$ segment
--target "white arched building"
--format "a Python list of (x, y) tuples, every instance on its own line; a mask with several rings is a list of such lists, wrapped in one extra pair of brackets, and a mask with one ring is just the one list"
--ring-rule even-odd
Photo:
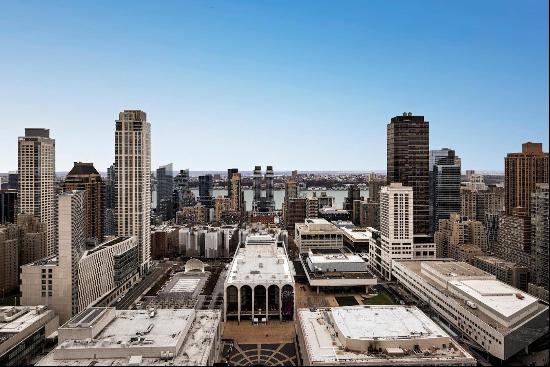
[(271, 234), (267, 233), (251, 234), (246, 238), (244, 246), (239, 247), (230, 266), (224, 286), (224, 320), (249, 320), (266, 321), (270, 319), (285, 320), (294, 320), (294, 293), (295, 289), (292, 264), (289, 260), (283, 244), (277, 242), (277, 234)]

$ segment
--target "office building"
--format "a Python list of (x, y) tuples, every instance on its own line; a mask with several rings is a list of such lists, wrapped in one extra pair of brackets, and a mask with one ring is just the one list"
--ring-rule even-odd
[(307, 253), (311, 250), (334, 249), (343, 249), (343, 232), (333, 224), (322, 218), (316, 219), (307, 218), (304, 223), (297, 223), (295, 227), (295, 243), (300, 253)]
[(119, 118), (116, 122), (115, 143), (115, 157), (117, 200), (117, 235), (127, 237), (135, 236), (138, 244), (138, 249), (141, 272), (146, 271), (150, 264), (151, 251), (150, 246), (151, 186), (151, 126), (147, 120), (145, 112), (137, 110), (126, 110), (119, 113)]
[(18, 207), (19, 213), (26, 214), (31, 214), (37, 217), (41, 223), (45, 223), (47, 238), (47, 252), (49, 256), (57, 253), (56, 220), (55, 179), (55, 140), (50, 137), (49, 129), (35, 128), (25, 128), (25, 137), (19, 137), (18, 142), (18, 157), (19, 191)]
[(284, 218), (285, 228), (289, 231), (294, 231), (296, 224), (305, 222), (307, 211), (307, 198), (292, 197), (285, 200), (284, 209)]
[(430, 233), (434, 233), (438, 228), (439, 221), (443, 219), (448, 219), (452, 213), (460, 213), (461, 209), (461, 199), (460, 195), (461, 181), (461, 162), (459, 157), (455, 155), (455, 151), (444, 147), (443, 149), (430, 151), (430, 206), (432, 219)]
[(212, 175), (208, 174), (208, 175), (199, 176), (199, 195), (198, 200), (201, 204), (207, 208), (213, 208), (214, 206), (213, 199), (214, 201), (213, 194), (213, 182)]
[(117, 196), (116, 177), (116, 169), (113, 163), (112, 165), (107, 168), (107, 175), (104, 181), (105, 183), (104, 208), (105, 212), (104, 217), (104, 236), (112, 236), (117, 233), (116, 214), (116, 209), (117, 201), (116, 194)]
[(513, 209), (517, 207), (524, 207), (529, 213), (531, 193), (535, 192), (536, 184), (543, 183), (549, 183), (549, 156), (548, 152), (543, 152), (542, 143), (534, 143), (529, 142), (522, 144), (522, 153), (508, 153), (505, 159), (505, 192), (506, 214), (511, 214)]
[(491, 355), (504, 361), (524, 349), (548, 332), (548, 306), (528, 294), (499, 281), (496, 277), (466, 263), (443, 260), (396, 261), (394, 265), (394, 275), (400, 284), (430, 306), (438, 315), (460, 331), (463, 336)]
[(86, 239), (91, 241), (96, 244), (103, 241), (104, 233), (104, 204), (105, 186), (100, 175), (91, 163), (74, 162), (74, 166), (66, 177), (63, 185), (65, 190), (71, 191), (74, 190), (80, 190), (84, 191), (84, 235)]
[(222, 330), (220, 312), (215, 310), (172, 309), (140, 310), (117, 310), (113, 308), (94, 307), (84, 310), (59, 328), (58, 346), (38, 362), (36, 366), (55, 366), (125, 365), (134, 366), (145, 365), (210, 366), (216, 362), (222, 346), (221, 340)]
[(294, 320), (294, 300), (295, 288), (291, 262), (289, 260), (283, 243), (278, 240), (278, 233), (260, 232), (256, 234), (249, 234), (246, 238), (244, 245), (239, 247), (230, 265), (224, 285), (224, 311), (225, 322), (229, 319), (235, 319), (239, 321), (247, 319), (253, 322), (268, 322), (273, 319), (282, 320)]
[(0, 189), (0, 224), (16, 223), (15, 222), (18, 211), (17, 204), (17, 196), (18, 198), (17, 190), (7, 189)]
[(453, 339), (439, 326), (415, 306), (391, 306), (359, 306), (324, 308), (302, 308), (297, 310), (298, 320), (296, 328), (299, 348), (304, 365), (311, 366), (429, 366), (476, 366), (477, 362), (458, 342)]
[(56, 331), (59, 325), (59, 320), (54, 311), (43, 305), (34, 307), (10, 306), (0, 306), (0, 365), (5, 366), (16, 366), (31, 365), (35, 357), (43, 352), (46, 346), (46, 338)]
[(424, 120), (424, 116), (414, 116), (409, 112), (399, 116), (393, 117), (387, 127), (387, 184), (400, 183), (404, 186), (411, 187), (414, 195), (413, 211), (414, 221), (414, 227), (412, 231), (415, 235), (430, 235), (429, 190), (429, 122)]
[(157, 198), (157, 211), (163, 221), (168, 221), (174, 218), (173, 205), (174, 180), (173, 173), (173, 165), (172, 163), (159, 167), (156, 171), (156, 176), (157, 188), (156, 192)]
[(549, 213), (549, 184), (538, 184), (535, 191), (531, 195), (531, 250), (532, 260), (530, 268), (532, 272), (531, 282), (535, 285), (540, 286), (548, 291), (549, 287)]

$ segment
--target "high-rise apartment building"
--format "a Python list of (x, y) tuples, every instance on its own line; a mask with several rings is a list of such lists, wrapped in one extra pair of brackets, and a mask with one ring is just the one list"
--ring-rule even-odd
[(431, 238), (423, 236), (415, 236), (413, 231), (414, 225), (414, 192), (412, 187), (393, 182), (381, 188), (380, 195), (380, 231), (370, 228), (371, 236), (369, 243), (369, 266), (382, 277), (389, 280), (394, 277), (393, 270), (394, 260), (433, 259), (436, 255), (436, 245), (431, 242)]
[(238, 173), (238, 169), (236, 168), (229, 168), (227, 171), (227, 197), (231, 198), (233, 193), (232, 186), (232, 179), (234, 174)]
[(47, 249), (48, 255), (54, 255), (57, 251), (56, 221), (55, 180), (55, 140), (50, 138), (49, 129), (37, 128), (25, 128), (25, 136), (18, 138), (18, 161), (19, 183), (19, 192), (18, 207), (19, 213), (31, 214), (37, 217), (40, 221), (46, 225), (47, 243)]
[(522, 207), (529, 211), (531, 195), (536, 189), (536, 184), (549, 182), (549, 156), (548, 152), (543, 152), (542, 143), (534, 143), (529, 142), (522, 144), (522, 153), (508, 153), (505, 159), (505, 181), (506, 213), (511, 214), (512, 210), (517, 207)]
[(511, 215), (505, 214), (499, 216), (499, 220), (497, 236), (497, 244), (494, 250), (497, 256), (507, 261), (511, 261), (523, 266), (529, 266), (530, 261), (531, 243), (531, 217), (524, 207), (517, 207), (512, 210)]
[(84, 191), (84, 226), (85, 224), (84, 234), (85, 238), (96, 243), (102, 242), (104, 235), (104, 204), (105, 186), (101, 177), (97, 170), (94, 168), (93, 163), (74, 162), (74, 166), (66, 177), (63, 185), (65, 190), (80, 190)]
[(241, 174), (237, 172), (232, 174), (231, 180), (231, 193), (230, 198), (231, 206), (231, 210), (237, 213), (242, 217), (246, 211), (246, 204), (244, 198), (244, 193), (242, 187)]
[(149, 268), (151, 254), (150, 245), (151, 185), (151, 126), (147, 120), (145, 112), (138, 110), (126, 110), (119, 113), (119, 118), (116, 122), (115, 143), (115, 156), (117, 199), (117, 232), (119, 236), (135, 236), (138, 244), (138, 251), (141, 273)]
[(184, 170), (180, 170), (178, 174), (174, 178), (174, 188), (175, 186), (174, 195), (174, 207), (176, 212), (185, 207), (193, 207), (196, 203), (195, 196), (191, 191), (189, 185), (189, 168)]
[(173, 208), (173, 194), (174, 188), (173, 165), (172, 163), (159, 167), (156, 171), (156, 176), (157, 188), (156, 192), (157, 198), (156, 202), (157, 204), (157, 211), (164, 222), (170, 220), (174, 217)]
[(431, 225), (430, 233), (434, 233), (438, 228), (439, 221), (443, 219), (449, 219), (451, 214), (455, 213), (459, 214), (461, 210), (461, 198), (460, 194), (461, 180), (461, 162), (459, 157), (455, 155), (455, 151), (444, 147), (443, 149), (430, 151), (430, 195)]
[(116, 180), (116, 172), (115, 165), (113, 164), (107, 168), (107, 175), (104, 182), (105, 184), (104, 207), (105, 214), (104, 215), (104, 235), (109, 236), (115, 235), (117, 233), (116, 216), (116, 207), (117, 201), (116, 197), (117, 193)]
[(17, 290), (19, 286), (19, 267), (30, 262), (35, 261), (46, 256), (47, 251), (46, 244), (46, 234), (45, 225), (39, 222), (37, 218), (29, 214), (20, 214), (17, 218), (17, 224), (12, 224), (0, 225), (0, 289), (2, 289), (5, 295)]
[(380, 231), (382, 248), (385, 249), (385, 256), (381, 256), (381, 275), (387, 279), (391, 278), (392, 261), (395, 259), (413, 259), (413, 239), (414, 217), (413, 204), (414, 192), (412, 187), (408, 186), (404, 186), (400, 183), (393, 182), (388, 186), (383, 187), (380, 192)]
[(532, 273), (531, 282), (538, 286), (545, 288), (548, 292), (549, 286), (549, 197), (549, 184), (538, 184), (535, 192), (531, 194), (531, 247), (532, 261), (530, 266)]
[(399, 116), (393, 117), (387, 127), (387, 183), (401, 183), (412, 188), (414, 196), (414, 227), (413, 231), (415, 235), (430, 235), (429, 190), (429, 122), (424, 120), (424, 116), (414, 116), (409, 112)]
[[(262, 176), (261, 166), (255, 166), (253, 173), (253, 198), (252, 209), (253, 215), (257, 214), (264, 215), (272, 215), (275, 211), (274, 188), (273, 184), (274, 176), (273, 166), (267, 166), (265, 176)], [(265, 189), (266, 195), (262, 197), (262, 181), (265, 181)]]
[(360, 201), (362, 200), (360, 188), (356, 185), (351, 185), (348, 187), (348, 191), (347, 196), (344, 201), (343, 208), (344, 210), (353, 211), (353, 207), (354, 201)]
[(438, 229), (435, 233), (434, 238), (436, 245), (437, 253), (437, 257), (446, 258), (450, 257), (460, 261), (465, 261), (471, 263), (474, 257), (466, 259), (461, 254), (469, 253), (470, 254), (481, 254), (482, 250), (485, 246), (486, 239), (484, 225), (479, 221), (471, 220), (465, 217), (461, 217), (459, 213), (452, 213), (448, 219), (440, 219)]

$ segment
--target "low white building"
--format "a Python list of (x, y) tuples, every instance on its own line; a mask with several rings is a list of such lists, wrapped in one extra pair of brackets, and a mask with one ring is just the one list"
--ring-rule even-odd
[(59, 345), (35, 365), (40, 366), (48, 366), (53, 365), (64, 366), (115, 365), (211, 365), (218, 361), (221, 345), (220, 341), (222, 333), (220, 311), (198, 311), (191, 309), (163, 310), (116, 310), (112, 308), (88, 308), (71, 319), (59, 329)]
[(366, 287), (368, 293), (368, 288), (377, 284), (377, 278), (369, 271), (367, 263), (361, 256), (341, 250), (310, 250), (308, 254), (301, 254), (300, 259), (310, 286), (317, 287), (318, 292), (320, 287)]
[(340, 229), (325, 219), (313, 218), (307, 218), (304, 223), (296, 224), (295, 227), (295, 243), (301, 253), (307, 253), (311, 249), (339, 249), (343, 248), (343, 235)]
[(44, 305), (31, 307), (25, 306), (0, 306), (0, 365), (3, 366), (31, 365), (33, 357), (43, 352), (46, 338), (56, 331), (59, 325), (59, 319), (55, 312)]
[(294, 320), (294, 272), (282, 241), (278, 241), (279, 233), (269, 233), (264, 231), (256, 234), (249, 234), (244, 244), (238, 248), (230, 265), (224, 287), (224, 310), (225, 320), (231, 319), (260, 321), (269, 319)]
[(344, 307), (309, 309), (298, 309), (296, 326), (302, 361), (304, 365), (318, 366), (337, 365), (366, 365), (381, 366), (412, 365), (423, 366), (428, 365), (443, 366), (476, 366), (476, 360), (434, 322), (417, 308), (412, 306), (352, 306)]
[(423, 261), (395, 261), (394, 266), (394, 274), (398, 282), (419, 298), (430, 305), (432, 309), (482, 348), (492, 355), (502, 360), (508, 359), (548, 332), (549, 326), (549, 317), (548, 306), (526, 293), (499, 281), (494, 276), (466, 263), (452, 260), (425, 260)]

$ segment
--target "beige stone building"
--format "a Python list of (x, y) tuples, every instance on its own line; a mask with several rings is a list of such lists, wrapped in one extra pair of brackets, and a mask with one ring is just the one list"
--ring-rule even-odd
[(33, 215), (42, 223), (46, 226), (47, 255), (51, 255), (55, 254), (57, 250), (56, 231), (56, 225), (55, 174), (55, 140), (50, 138), (49, 129), (33, 128), (25, 128), (25, 136), (18, 138), (18, 161), (19, 183), (19, 194), (18, 207), (20, 213), (29, 214)]
[(472, 220), (457, 213), (452, 213), (449, 219), (444, 219), (439, 221), (439, 229), (435, 233), (434, 238), (437, 248), (437, 257), (441, 257), (445, 258), (449, 257), (457, 259), (457, 257), (471, 259), (471, 256), (480, 255), (482, 250), (485, 246), (486, 239), (484, 227), (480, 221)]

